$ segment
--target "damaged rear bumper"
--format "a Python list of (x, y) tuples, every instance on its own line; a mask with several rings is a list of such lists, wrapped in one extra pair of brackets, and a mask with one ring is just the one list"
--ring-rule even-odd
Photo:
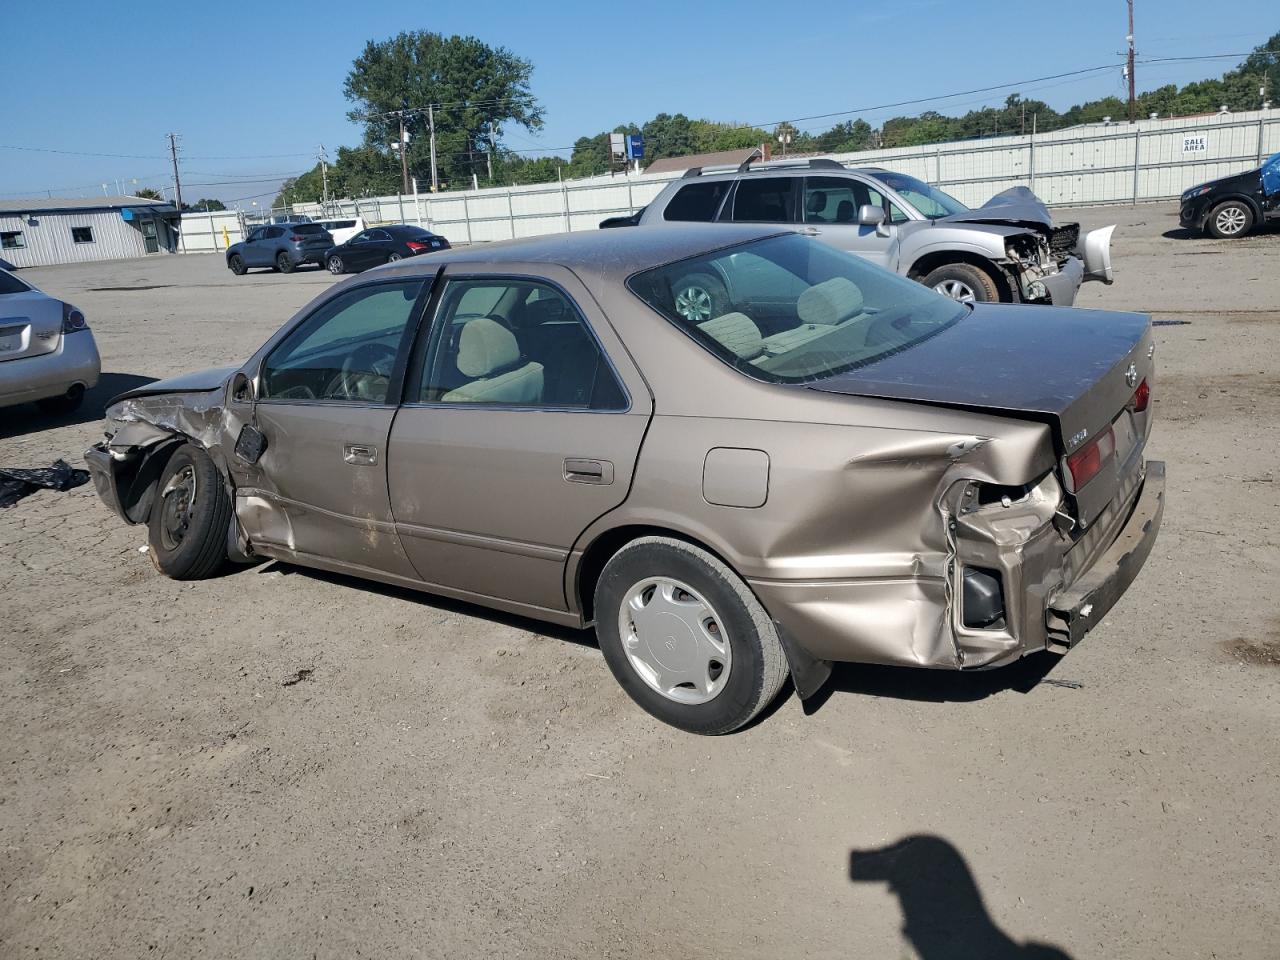
[(1147, 461), (1144, 483), (1131, 514), (1111, 546), (1069, 587), (1050, 599), (1046, 613), (1046, 627), (1049, 649), (1064, 652), (1072, 647), (1105, 616), (1133, 582), (1144, 565), (1154, 545), (1162, 520), (1165, 501), (1165, 464), (1159, 461)]

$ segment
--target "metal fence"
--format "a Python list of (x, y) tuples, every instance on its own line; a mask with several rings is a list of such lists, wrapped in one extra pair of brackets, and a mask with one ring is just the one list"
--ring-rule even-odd
[[(1259, 111), (1119, 124), (1084, 125), (1050, 133), (831, 155), (846, 166), (883, 166), (927, 180), (971, 206), (979, 206), (996, 193), (1015, 185), (1029, 186), (1050, 206), (1108, 204), (1175, 199), (1188, 186), (1258, 166), (1265, 157), (1280, 151), (1280, 111)], [(368, 223), (413, 222), (446, 235), (453, 243), (470, 243), (593, 229), (606, 217), (629, 214), (652, 200), (676, 175), (602, 177), (562, 183), (336, 201), (327, 206), (295, 205), (292, 211), (318, 217), (362, 217)], [(188, 230), (188, 213), (183, 220), (188, 249), (214, 249), (221, 236), (214, 227), (213, 247), (193, 234), (211, 231), (205, 223)]]

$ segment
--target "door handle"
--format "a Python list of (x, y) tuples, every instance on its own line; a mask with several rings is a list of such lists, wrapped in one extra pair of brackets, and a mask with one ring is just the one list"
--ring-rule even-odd
[(343, 446), (343, 458), (346, 463), (354, 465), (375, 465), (377, 461), (377, 448), (369, 445), (348, 443)]
[(564, 462), (564, 479), (569, 482), (598, 484), (605, 485), (612, 484), (614, 480), (614, 465), (608, 461), (589, 459), (567, 458)]

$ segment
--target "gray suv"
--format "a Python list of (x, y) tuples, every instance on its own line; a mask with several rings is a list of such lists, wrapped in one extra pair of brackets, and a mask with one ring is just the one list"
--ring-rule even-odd
[(226, 251), (227, 266), (235, 275), (244, 275), (250, 267), (265, 267), (289, 274), (300, 264), (307, 263), (324, 266), (326, 253), (333, 244), (333, 237), (321, 225), (309, 222), (265, 225), (254, 227), (243, 241), (230, 246)]
[[(800, 232), (920, 282), (955, 300), (1072, 305), (1082, 281), (1093, 280), (1111, 283), (1110, 242), (1113, 226), (1080, 235), (1079, 224), (1055, 225), (1045, 205), (1026, 187), (1016, 187), (997, 195), (979, 209), (970, 209), (949, 195), (913, 177), (877, 168), (850, 169), (831, 159), (753, 165), (750, 160), (735, 169), (693, 168), (667, 186), (653, 202), (631, 217), (608, 220), (602, 226), (690, 222), (778, 223), (794, 225)], [(712, 277), (695, 278), (681, 294), (680, 310), (709, 319), (722, 313), (729, 293)]]

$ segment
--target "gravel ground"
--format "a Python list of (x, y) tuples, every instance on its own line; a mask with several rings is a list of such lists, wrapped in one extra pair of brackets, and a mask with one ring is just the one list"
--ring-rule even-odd
[[(1036, 660), (978, 676), (848, 666), (809, 717), (792, 695), (748, 731), (708, 741), (654, 723), (615, 686), (590, 636), (354, 580), (272, 565), (185, 586), (160, 577), (140, 550), (146, 531), (121, 525), (86, 486), (67, 494), (42, 492), (0, 513), (1, 638), (0, 957), (13, 958), (685, 957), (1002, 957), (1033, 941), (1081, 958), (1275, 958), (1280, 926), (1277, 807), (1280, 769), (1280, 549), (1280, 234), (1223, 242), (1182, 236), (1170, 205), (1073, 211), (1089, 226), (1118, 221), (1115, 286), (1088, 285), (1081, 305), (1147, 311), (1168, 324), (1158, 328), (1157, 424), (1149, 455), (1169, 461), (1168, 507), (1160, 540), (1141, 578), (1103, 624), (1040, 683)], [(51, 421), (24, 407), (0, 412), (0, 464), (27, 467), (74, 459), (97, 437), (103, 400), (135, 380), (239, 361), (332, 279), (324, 273), (230, 275), (213, 255), (28, 270), (35, 283), (85, 309), (103, 354), (105, 379), (80, 416)]]

